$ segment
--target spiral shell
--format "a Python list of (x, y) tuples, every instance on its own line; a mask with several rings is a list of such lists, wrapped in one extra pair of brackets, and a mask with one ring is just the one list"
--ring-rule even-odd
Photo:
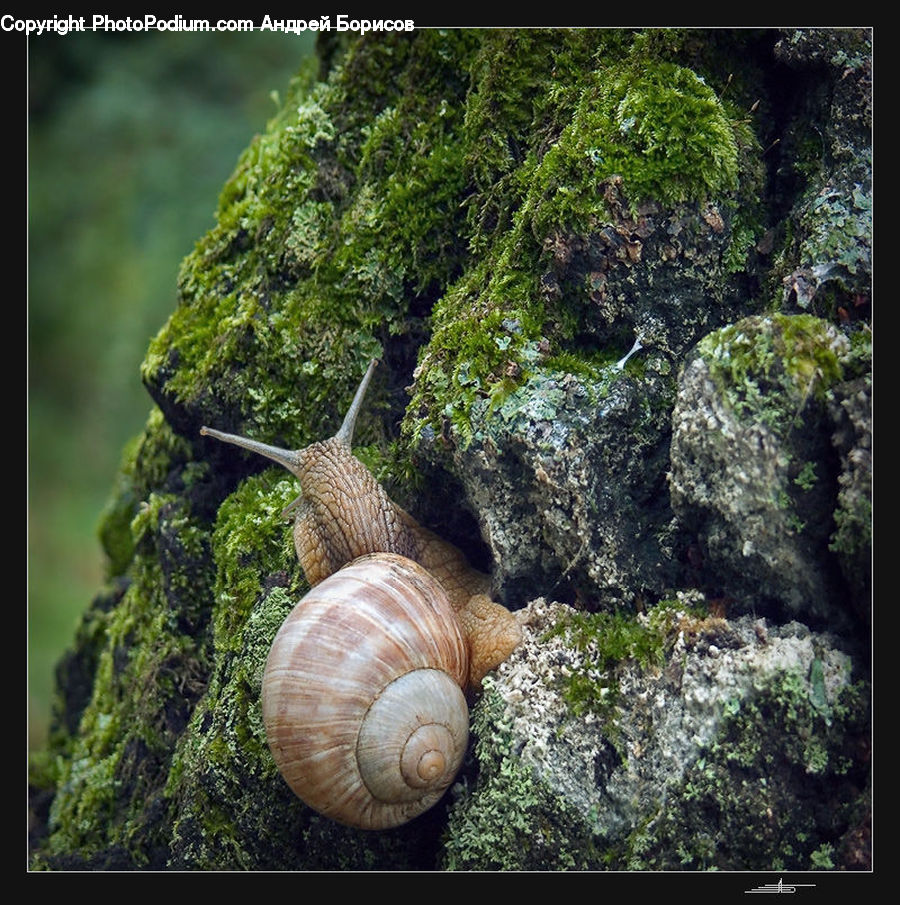
[(437, 803), (461, 766), (468, 739), (468, 713), (463, 689), (468, 671), (467, 646), (448, 600), (439, 583), (416, 562), (394, 554), (373, 554), (359, 558), (314, 587), (293, 610), (277, 634), (267, 661), (263, 683), (263, 716), (270, 749), (286, 782), (306, 804), (336, 821), (366, 829), (380, 829), (403, 824)]

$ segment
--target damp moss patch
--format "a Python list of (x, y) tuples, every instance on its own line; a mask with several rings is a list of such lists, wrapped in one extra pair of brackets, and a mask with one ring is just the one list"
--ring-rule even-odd
[(749, 318), (710, 334), (699, 343), (698, 352), (708, 363), (710, 374), (732, 409), (784, 430), (809, 400), (821, 402), (828, 390), (847, 375), (847, 365), (851, 363), (851, 347), (847, 338), (826, 322), (811, 315), (775, 314)]
[(479, 148), (486, 146), (487, 159), (475, 166), (475, 190), (466, 200), (475, 259), (459, 279), (448, 286), (433, 308), (431, 338), (421, 351), (412, 400), (404, 426), (405, 434), (413, 439), (448, 422), (464, 446), (471, 436), (471, 408), (478, 399), (500, 400), (527, 379), (544, 357), (573, 350), (575, 336), (584, 328), (582, 302), (568, 296), (547, 294), (540, 275), (553, 272), (552, 250), (563, 236), (566, 244), (576, 245), (623, 214), (609, 202), (612, 182), (634, 211), (644, 201), (663, 205), (696, 204), (712, 198), (731, 199), (740, 186), (741, 146), (753, 143), (700, 76), (679, 64), (639, 55), (619, 39), (599, 38), (593, 48), (585, 48), (584, 36), (567, 35), (559, 48), (561, 70), (576, 59), (593, 63), (572, 74), (572, 82), (553, 82), (554, 106), (527, 93), (514, 104), (503, 77), (508, 65), (500, 50), (514, 60), (540, 49), (539, 37), (486, 36), (474, 66), (467, 126), (484, 125), (488, 110), (495, 112), (488, 134), (463, 133), (472, 144), (466, 159), (475, 160)]

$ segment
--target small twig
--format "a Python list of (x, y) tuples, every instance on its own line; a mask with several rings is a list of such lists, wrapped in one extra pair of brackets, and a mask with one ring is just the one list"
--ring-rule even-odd
[(636, 338), (631, 350), (621, 359), (617, 362), (614, 368), (619, 370), (623, 370), (625, 365), (630, 357), (643, 348), (639, 338)]

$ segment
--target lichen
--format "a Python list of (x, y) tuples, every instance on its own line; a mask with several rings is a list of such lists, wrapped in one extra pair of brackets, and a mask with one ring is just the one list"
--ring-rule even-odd
[(802, 114), (787, 122), (781, 134), (786, 183), (799, 193), (783, 226), (771, 277), (781, 283), (779, 290), (785, 310), (799, 310), (852, 323), (870, 314), (872, 258), (871, 51), (871, 31), (867, 29), (803, 29), (789, 32), (775, 46), (776, 57), (790, 67), (804, 72), (832, 70), (834, 83), (817, 113), (802, 107)]
[[(667, 798), (668, 804), (647, 825), (636, 829), (619, 855), (622, 865), (633, 870), (696, 870), (729, 869), (810, 870), (835, 868), (834, 861), (823, 856), (865, 816), (865, 766), (852, 752), (866, 735), (868, 688), (865, 682), (847, 686), (838, 696), (829, 717), (822, 714), (799, 677), (789, 672), (774, 675), (754, 694), (733, 706), (716, 738)], [(692, 827), (691, 838), (684, 837), (683, 827)]]
[(536, 870), (585, 869), (595, 863), (596, 854), (589, 827), (537, 779), (531, 768), (519, 763), (511, 748), (512, 735), (502, 719), (503, 703), (494, 690), (491, 678), (486, 677), (484, 693), (472, 715), (472, 731), (476, 740), (474, 753), (479, 765), (478, 780), (474, 787), (453, 789), (458, 799), (450, 812), (442, 867), (447, 870)]
[(685, 608), (679, 600), (661, 601), (645, 615), (630, 614), (623, 611), (592, 613), (572, 612), (553, 626), (547, 637), (563, 635), (571, 646), (584, 656), (578, 669), (572, 670), (562, 683), (562, 693), (574, 716), (578, 717), (589, 711), (602, 719), (610, 720), (619, 702), (620, 688), (616, 667), (625, 662), (642, 670), (661, 667), (665, 661), (667, 648), (671, 646), (674, 631), (685, 617)]
[(870, 248), (872, 229), (872, 197), (861, 184), (854, 184), (848, 194), (831, 186), (819, 191), (806, 206), (801, 224), (807, 227), (805, 240), (801, 250), (800, 267), (825, 267), (842, 269), (853, 279), (861, 273), (868, 273), (871, 265)]
[[(486, 695), (475, 707), (477, 779), (460, 783), (450, 815), (447, 862), (456, 869), (737, 870), (822, 867), (824, 846), (831, 845), (833, 866), (846, 869), (859, 852), (849, 850), (867, 820), (869, 685), (863, 680), (854, 682), (851, 657), (798, 623), (781, 627), (747, 616), (733, 621), (710, 613), (701, 593), (691, 590), (659, 604), (638, 619), (619, 621), (610, 638), (599, 629), (608, 623), (538, 599), (527, 605), (524, 643), (487, 683)], [(623, 691), (615, 706), (597, 710), (573, 707), (566, 694), (567, 677), (580, 672), (599, 678), (601, 661), (607, 675), (615, 675)]]
[[(837, 575), (838, 563), (827, 549), (834, 529), (832, 515), (842, 509), (838, 488), (851, 480), (849, 473), (841, 477), (839, 455), (847, 463), (859, 457), (852, 452), (853, 436), (864, 427), (841, 430), (848, 436), (836, 456), (835, 434), (837, 405), (865, 375), (871, 364), (839, 328), (811, 315), (774, 315), (748, 317), (706, 336), (683, 366), (673, 420), (669, 483), (673, 507), (695, 538), (715, 593), (734, 598), (742, 609), (767, 613), (790, 612), (837, 626), (849, 617), (849, 592)], [(865, 499), (865, 475), (863, 471), (846, 502)]]

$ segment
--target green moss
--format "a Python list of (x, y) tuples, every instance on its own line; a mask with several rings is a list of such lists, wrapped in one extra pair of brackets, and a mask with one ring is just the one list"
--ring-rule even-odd
[(393, 440), (379, 445), (355, 446), (353, 450), (355, 456), (372, 472), (379, 484), (383, 486), (392, 499), (399, 500), (401, 494), (412, 495), (422, 488), (424, 480), (423, 474), (410, 459), (400, 440)]
[(872, 331), (867, 325), (862, 325), (860, 329), (853, 331), (850, 335), (850, 350), (847, 362), (847, 374), (849, 378), (870, 375), (872, 368)]
[(137, 510), (138, 498), (134, 490), (133, 469), (135, 450), (138, 439), (126, 446), (112, 492), (101, 516), (98, 528), (98, 535), (107, 560), (105, 572), (107, 580), (125, 573), (134, 553), (134, 545), (130, 527)]
[(782, 431), (788, 429), (810, 400), (821, 401), (835, 383), (844, 378), (849, 349), (848, 341), (826, 322), (810, 315), (776, 315), (748, 318), (706, 336), (697, 346), (730, 408)]
[(803, 464), (799, 473), (794, 479), (794, 483), (803, 490), (807, 491), (813, 488), (817, 482), (816, 467), (816, 463), (812, 462), (807, 462)]
[[(179, 278), (179, 307), (151, 344), (143, 369), (144, 378), (150, 385), (164, 384), (166, 394), (185, 404), (211, 394), (210, 415), (232, 422), (236, 415), (255, 418), (259, 432), (287, 437), (294, 446), (310, 442), (321, 430), (320, 418), (328, 415), (337, 374), (346, 374), (349, 388), (362, 361), (380, 350), (371, 333), (383, 312), (361, 310), (350, 298), (352, 287), (323, 301), (321, 292), (311, 284), (296, 284), (299, 274), (317, 266), (337, 240), (333, 223), (340, 223), (340, 197), (323, 201), (317, 187), (317, 165), (312, 153), (335, 142), (337, 133), (328, 110), (340, 88), (321, 86), (313, 90), (306, 78), (297, 80), (282, 112), (246, 151), (222, 194), (216, 225), (185, 260)], [(258, 350), (254, 357), (246, 353), (251, 346)]]
[(372, 298), (384, 292), (393, 296), (390, 307), (404, 306), (406, 291), (422, 292), (434, 284), (444, 285), (459, 268), (466, 249), (463, 242), (465, 213), (460, 204), (467, 182), (462, 134), (467, 64), (478, 43), (475, 32), (454, 30), (450, 32), (425, 32), (413, 45), (398, 85), (398, 102), (386, 108), (365, 129), (358, 164), (359, 185), (356, 202), (346, 211), (350, 221), (344, 232), (354, 235), (354, 244), (338, 246), (333, 262), (339, 271), (358, 270), (361, 280), (374, 281)]
[(673, 628), (686, 613), (684, 603), (677, 601), (664, 601), (651, 608), (645, 617), (635, 616), (622, 611), (593, 613), (574, 612), (555, 624), (548, 637), (563, 636), (583, 657), (579, 664), (562, 682), (562, 693), (575, 717), (590, 712), (608, 720), (614, 712), (619, 698), (619, 679), (617, 672), (621, 667), (637, 665), (641, 670), (659, 668), (664, 664), (666, 651), (673, 639)]
[(835, 864), (833, 860), (834, 848), (830, 843), (824, 843), (810, 855), (810, 870), (831, 870), (835, 868)]
[[(232, 802), (246, 802), (246, 807), (257, 806), (283, 788), (266, 742), (260, 707), (261, 679), (268, 651), (280, 625), (307, 587), (301, 580), (292, 545), (290, 523), (281, 517), (281, 511), (297, 494), (296, 482), (285, 476), (283, 469), (273, 467), (245, 480), (220, 506), (213, 536), (215, 563), (209, 685), (177, 747), (167, 779), (166, 795), (180, 804), (172, 830), (172, 864), (186, 863), (197, 869), (239, 869), (267, 863), (262, 852), (268, 844), (274, 852), (279, 846), (270, 838), (256, 837), (252, 843), (262, 851), (255, 851), (242, 834)], [(235, 788), (236, 777), (243, 777), (244, 789)], [(281, 831), (273, 825), (272, 837)]]
[(596, 70), (589, 77), (567, 128), (535, 167), (526, 208), (535, 234), (543, 236), (559, 230), (584, 233), (598, 214), (597, 199), (603, 198), (602, 182), (613, 176), (621, 176), (623, 189), (633, 205), (648, 198), (668, 204), (705, 199), (737, 188), (737, 147), (733, 127), (714, 94), (692, 71), (671, 63), (642, 61)]
[(627, 32), (584, 30), (508, 30), (484, 31), (471, 71), (471, 90), (467, 99), (465, 122), (467, 160), (476, 192), (466, 201), (472, 234), (471, 245), (477, 254), (489, 247), (492, 237), (507, 231), (527, 185), (523, 180), (522, 167), (540, 142), (549, 144), (559, 134), (576, 101), (586, 75), (603, 55), (616, 57), (627, 51), (632, 38)]
[[(623, 372), (614, 370), (610, 367), (624, 356), (618, 354), (618, 350), (599, 350), (591, 354), (562, 351), (547, 358), (544, 364), (546, 370), (563, 374), (568, 373), (577, 375), (587, 382), (598, 383), (604, 382), (603, 377), (613, 381)], [(637, 365), (632, 358), (628, 366), (632, 368)]]
[[(586, 236), (618, 216), (607, 202), (609, 181), (615, 179), (632, 207), (650, 199), (667, 205), (729, 197), (738, 188), (739, 144), (756, 147), (745, 125), (738, 128), (714, 94), (695, 73), (676, 64), (631, 52), (631, 34), (537, 32), (499, 34), (485, 39), (473, 65), (464, 137), (473, 143), (467, 153), (476, 191), (466, 202), (470, 210), (471, 247), (478, 255), (459, 280), (449, 286), (432, 311), (432, 336), (420, 355), (415, 392), (403, 430), (410, 439), (448, 423), (464, 446), (472, 437), (472, 407), (483, 398), (496, 404), (529, 377), (547, 347), (559, 354), (585, 326), (583, 302), (565, 296), (549, 301), (538, 276), (553, 269), (549, 251), (559, 236)], [(748, 214), (732, 258), (744, 260), (755, 233)], [(549, 90), (540, 95), (530, 89), (553, 59)], [(554, 44), (552, 55), (547, 53), (548, 39)]]
[(849, 506), (846, 501), (834, 511), (835, 530), (829, 544), (829, 550), (852, 558), (871, 550), (871, 533), (873, 512), (871, 498), (862, 494), (854, 494), (850, 499)]
[(244, 645), (242, 631), (255, 604), (267, 576), (287, 570), (296, 576), (299, 572), (293, 547), (290, 522), (281, 516), (281, 512), (297, 495), (297, 483), (280, 468), (270, 468), (261, 474), (246, 479), (234, 493), (221, 504), (213, 537), (216, 563), (214, 632), (217, 654)]
[[(93, 695), (80, 720), (78, 737), (71, 746), (71, 757), (62, 766), (60, 782), (49, 817), (50, 834), (45, 856), (75, 854), (88, 862), (93, 855), (119, 847), (138, 866), (147, 866), (150, 855), (146, 839), (163, 828), (153, 824), (164, 816), (162, 808), (154, 815), (175, 736), (180, 731), (190, 695), (183, 684), (197, 673), (195, 643), (176, 630), (170, 609), (147, 592), (150, 581), (160, 588), (165, 584), (160, 570), (147, 568), (106, 623), (106, 646), (100, 654), (93, 684)], [(154, 608), (144, 609), (144, 602), (156, 603)], [(133, 836), (142, 840), (132, 847)]]
[(323, 421), (336, 421), (337, 386), (349, 395), (367, 359), (381, 354), (381, 338), (416, 329), (406, 315), (420, 293), (430, 297), (460, 272), (466, 255), (464, 198), (468, 180), (462, 131), (467, 87), (467, 63), (479, 42), (476, 31), (424, 31), (415, 37), (392, 35), (354, 45), (327, 84), (314, 85), (298, 78), (282, 112), (251, 145), (222, 194), (217, 224), (185, 261), (179, 280), (180, 306), (152, 344), (144, 365), (144, 377), (182, 405), (203, 404), (209, 418), (297, 448), (323, 436)]
[[(120, 590), (103, 598), (82, 633), (90, 632), (92, 648), (80, 651), (81, 660), (67, 665), (72, 686), (61, 701), (60, 727), (54, 735), (54, 747), (60, 754), (58, 784), (48, 819), (48, 834), (42, 857), (48, 866), (90, 866), (96, 856), (98, 867), (147, 867), (153, 856), (153, 839), (165, 830), (162, 792), (174, 743), (199, 692), (205, 657), (202, 626), (209, 589), (206, 566), (210, 541), (204, 525), (193, 514), (185, 494), (162, 489), (168, 484), (184, 490), (177, 465), (187, 457), (187, 445), (173, 433), (158, 412), (153, 412), (143, 435), (131, 446), (124, 460), (115, 504), (108, 509), (103, 531), (110, 558), (110, 574)], [(77, 683), (89, 680), (90, 692), (82, 699)]]

